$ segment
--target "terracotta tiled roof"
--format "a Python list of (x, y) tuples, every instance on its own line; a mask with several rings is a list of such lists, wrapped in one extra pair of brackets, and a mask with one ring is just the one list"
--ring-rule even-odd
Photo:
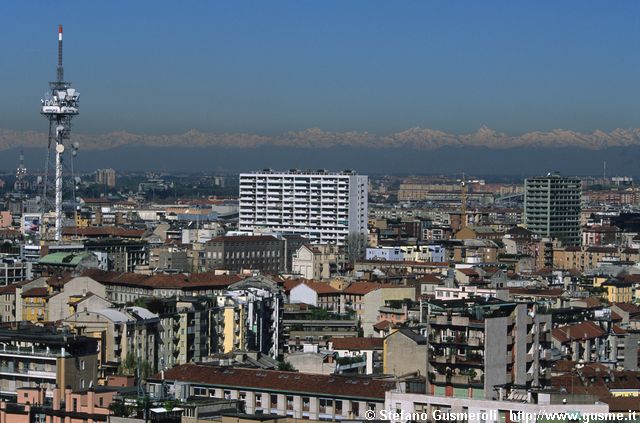
[(601, 307), (602, 305), (600, 299), (599, 299), (595, 297), (588, 297), (582, 301), (586, 302), (585, 303), (587, 308), (594, 308)]
[(331, 341), (333, 344), (333, 350), (340, 350), (344, 349), (349, 350), (360, 350), (379, 349), (383, 349), (384, 342), (383, 338), (363, 337), (348, 337), (344, 338), (332, 338)]
[(389, 322), (391, 321), (384, 320), (382, 320), (379, 322), (372, 326), (376, 330), (386, 330), (392, 327), (393, 327), (393, 323)]
[(353, 282), (346, 288), (342, 291), (346, 294), (359, 295), (363, 295), (378, 289), (382, 288), (382, 284), (378, 283), (370, 282)]
[(433, 274), (428, 274), (423, 276), (418, 279), (418, 282), (422, 283), (435, 284), (440, 284), (442, 283), (442, 279), (437, 276)]
[(0, 287), (0, 294), (15, 294), (16, 290), (17, 284), (9, 284), (11, 285), (7, 285)]
[(585, 321), (581, 323), (573, 325), (564, 326), (552, 329), (552, 336), (560, 342), (564, 343), (570, 340), (578, 340), (595, 339), (605, 335), (605, 331), (593, 322), (589, 321)]
[(614, 253), (618, 251), (615, 247), (597, 246), (591, 246), (586, 249), (587, 252), (602, 253)]
[(302, 279), (286, 279), (282, 284), (283, 287), (286, 293), (288, 294), (292, 288), (300, 284), (305, 280)]
[(612, 325), (612, 330), (614, 334), (619, 335), (623, 335), (628, 333), (628, 332), (617, 325)]
[(325, 282), (311, 281), (305, 281), (302, 283), (308, 286), (320, 295), (325, 294), (338, 294), (341, 292), (330, 285), (330, 284)]
[(48, 297), (49, 295), (48, 291), (46, 287), (36, 287), (34, 288), (28, 289), (28, 290), (22, 293), (22, 297)]
[[(387, 380), (381, 380), (358, 378), (336, 375), (324, 375), (254, 369), (221, 367), (195, 364), (190, 363), (174, 367), (164, 372), (165, 380), (199, 383), (208, 385), (267, 391), (289, 392), (301, 394), (338, 396), (348, 398), (365, 398), (380, 401), (384, 401), (386, 391), (395, 388), (395, 383)], [(158, 373), (153, 379), (160, 380), (160, 376)]]
[(637, 284), (640, 283), (640, 274), (626, 274), (622, 275), (618, 275), (617, 278), (626, 282), (629, 282)]
[(192, 275), (178, 274), (170, 274), (172, 275), (159, 274), (150, 276), (132, 273), (123, 273), (103, 271), (95, 269), (90, 269), (81, 274), (104, 284), (108, 284), (134, 286), (141, 286), (153, 289), (171, 289), (176, 288), (187, 289), (191, 288), (195, 289), (211, 287), (217, 287), (224, 288), (243, 279), (243, 277), (238, 275), (217, 275), (213, 272), (190, 274)]
[(87, 227), (83, 228), (69, 227), (65, 227), (63, 230), (63, 236), (69, 236), (96, 237), (112, 237), (135, 238), (142, 238), (145, 232), (144, 230), (133, 229), (129, 229), (118, 227)]
[(456, 269), (465, 275), (468, 276), (479, 276), (479, 275), (474, 269), (468, 268), (463, 268), (459, 269)]
[(626, 414), (630, 411), (640, 411), (640, 402), (637, 397), (611, 397), (603, 399), (609, 406), (609, 410), (611, 413), (616, 412), (622, 412)]
[(520, 295), (529, 295), (541, 297), (559, 297), (564, 293), (563, 289), (535, 289), (521, 288), (517, 288), (511, 287), (513, 288), (508, 288), (509, 293), (513, 295), (513, 294)]
[(640, 313), (640, 307), (630, 303), (625, 303), (619, 302), (621, 303), (615, 303), (614, 305), (618, 308), (628, 313), (633, 314)]
[(554, 362), (552, 366), (554, 371), (563, 373), (572, 371), (576, 363), (576, 362), (569, 360), (559, 360), (555, 362)]

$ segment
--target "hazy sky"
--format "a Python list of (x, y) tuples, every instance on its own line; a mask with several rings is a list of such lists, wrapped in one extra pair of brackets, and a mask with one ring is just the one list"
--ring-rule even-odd
[(512, 134), (557, 128), (586, 131), (640, 126), (640, 2), (636, 1), (382, 1), (180, 1), (10, 1), (0, 3), (0, 28), (2, 99), (0, 103), (0, 128), (46, 130), (46, 121), (38, 114), (39, 100), (55, 73), (57, 23), (65, 27), (65, 75), (81, 93), (81, 116), (74, 122), (78, 132), (105, 132), (121, 130), (152, 134), (182, 132), (192, 128), (210, 132), (247, 132), (270, 134), (313, 127), (334, 131), (358, 130), (383, 134), (418, 126), (458, 133), (475, 131), (481, 124)]

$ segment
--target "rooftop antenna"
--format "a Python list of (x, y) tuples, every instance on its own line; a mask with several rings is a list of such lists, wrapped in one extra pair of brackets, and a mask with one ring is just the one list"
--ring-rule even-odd
[(72, 88), (70, 83), (64, 81), (63, 57), (63, 26), (58, 25), (58, 59), (56, 77), (56, 81), (50, 83), (50, 88), (41, 101), (41, 113), (49, 120), (48, 147), (43, 187), (42, 213), (48, 212), (50, 208), (47, 197), (48, 171), (52, 145), (55, 144), (55, 202), (54, 206), (55, 224), (54, 240), (60, 243), (62, 235), (62, 196), (63, 182), (62, 178), (63, 160), (63, 154), (65, 150), (64, 142), (70, 138), (71, 119), (78, 114), (79, 92)]

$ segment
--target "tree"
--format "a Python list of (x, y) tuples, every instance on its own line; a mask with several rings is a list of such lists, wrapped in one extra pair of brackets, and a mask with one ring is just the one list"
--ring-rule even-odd
[(122, 375), (133, 376), (138, 376), (138, 370), (140, 371), (139, 376), (141, 379), (145, 379), (153, 374), (153, 369), (151, 365), (148, 360), (140, 360), (135, 357), (133, 353), (129, 352), (126, 356), (124, 360), (118, 368), (118, 373)]
[(291, 363), (284, 361), (279, 361), (278, 364), (278, 370), (283, 371), (288, 371), (292, 372), (297, 370), (291, 365)]
[(108, 408), (112, 414), (113, 415), (119, 417), (128, 417), (130, 413), (128, 412), (130, 411), (123, 401), (118, 400), (114, 400), (108, 407)]
[(349, 234), (347, 240), (346, 247), (347, 259), (348, 263), (353, 264), (357, 261), (363, 259), (365, 255), (367, 240), (366, 235), (362, 233), (358, 233), (354, 232)]

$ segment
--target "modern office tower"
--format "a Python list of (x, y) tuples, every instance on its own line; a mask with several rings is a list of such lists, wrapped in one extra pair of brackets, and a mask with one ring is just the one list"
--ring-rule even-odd
[(556, 173), (550, 173), (546, 176), (525, 179), (525, 212), (524, 221), (527, 229), (542, 236), (559, 240), (564, 245), (580, 245), (581, 240), (580, 231), (581, 187), (581, 181), (577, 178), (563, 177)]
[(298, 234), (308, 237), (311, 243), (332, 243), (338, 245), (346, 245), (351, 236), (366, 239), (367, 231), (368, 177), (349, 171), (338, 173), (331, 173), (324, 171), (299, 171), (279, 172), (266, 170), (261, 172), (241, 173), (239, 182), (240, 198), (239, 224), (240, 230), (257, 231), (269, 231), (287, 234)]

